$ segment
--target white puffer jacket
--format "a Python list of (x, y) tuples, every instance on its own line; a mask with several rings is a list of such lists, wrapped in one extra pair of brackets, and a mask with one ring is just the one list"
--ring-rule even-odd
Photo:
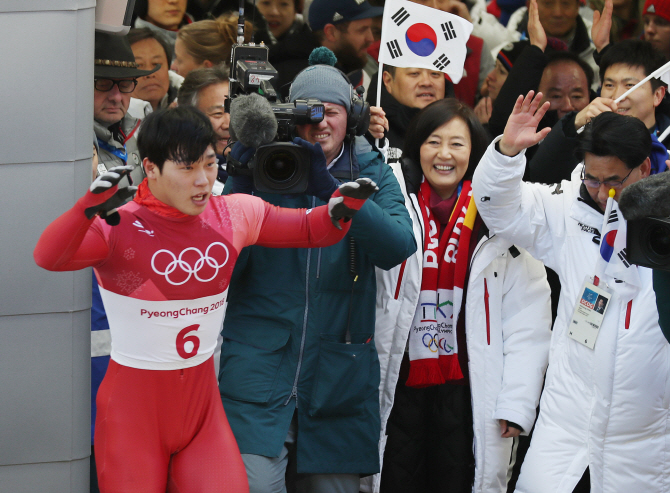
[[(512, 244), (499, 237), (483, 238), (478, 244), (472, 259), (465, 310), (467, 323), (466, 332), (474, 427), (475, 475), (474, 492), (505, 493), (514, 440), (500, 437), (499, 418), (520, 424), (527, 434), (533, 426), (545, 371), (551, 334), (550, 292), (543, 265), (523, 250), (511, 249)], [(380, 401), (381, 411), (380, 463), (383, 459), (386, 440), (386, 425), (392, 408), (401, 360), (404, 354), (411, 324), (416, 310), (421, 283), (423, 247), (404, 263), (388, 271), (377, 269), (377, 302), (375, 340), (381, 367)], [(405, 195), (407, 207), (412, 218), (417, 245), (422, 245), (424, 240), (422, 220), (415, 194), (407, 195), (400, 166), (397, 162), (392, 166)], [(361, 491), (379, 492), (380, 474), (362, 480)]]
[(493, 232), (527, 248), (530, 253), (557, 272), (561, 282), (561, 293), (556, 321), (553, 329), (548, 371), (533, 439), (521, 471), (516, 491), (532, 493), (572, 492), (587, 466), (590, 470), (591, 493), (634, 492), (658, 493), (670, 491), (670, 347), (659, 326), (651, 270), (637, 267), (642, 284), (640, 288), (622, 282), (608, 281), (614, 291), (593, 351), (569, 338), (566, 331), (585, 278), (594, 274), (603, 215), (585, 203), (579, 196), (581, 182), (577, 173), (559, 185), (547, 186), (521, 182), (525, 166), (524, 152), (509, 158), (495, 150), (496, 139), (487, 150), (475, 173), (473, 188), (480, 214)]

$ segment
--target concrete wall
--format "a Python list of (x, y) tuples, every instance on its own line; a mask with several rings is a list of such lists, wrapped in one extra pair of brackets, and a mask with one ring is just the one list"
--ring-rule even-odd
[(93, 71), (95, 0), (0, 0), (0, 293), (0, 493), (36, 493), (85, 492), (89, 489), (90, 423), (90, 270), (68, 273), (51, 273), (38, 268), (33, 261), (32, 252), (39, 236), (48, 223), (73, 205), (90, 183), (90, 161), (92, 153)]

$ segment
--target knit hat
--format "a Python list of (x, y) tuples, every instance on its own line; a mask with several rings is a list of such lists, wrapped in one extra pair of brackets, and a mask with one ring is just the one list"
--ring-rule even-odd
[(517, 59), (523, 51), (525, 47), (529, 46), (530, 42), (523, 40), (519, 41), (505, 45), (497, 54), (497, 58), (508, 72), (510, 71)]
[(314, 0), (309, 7), (308, 18), (310, 28), (314, 31), (318, 31), (322, 30), (326, 24), (334, 24), (351, 21), (383, 16), (383, 7), (374, 7), (366, 0)]
[(329, 63), (337, 59), (326, 47), (319, 47), (314, 50), (310, 56), (310, 65), (296, 76), (289, 90), (289, 101), (293, 102), (298, 99), (316, 98), (323, 102), (341, 105), (349, 112), (351, 108), (352, 92), (352, 87), (344, 73), (329, 64), (317, 64), (321, 62)]
[(643, 11), (643, 15), (648, 14), (652, 14), (657, 15), (670, 22), (670, 0), (646, 0)]

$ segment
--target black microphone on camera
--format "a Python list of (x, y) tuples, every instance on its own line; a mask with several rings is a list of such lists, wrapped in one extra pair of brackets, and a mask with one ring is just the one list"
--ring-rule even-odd
[(648, 177), (626, 187), (621, 193), (618, 203), (620, 209), (627, 222), (626, 257), (628, 262), (649, 268), (670, 271), (670, 172), (663, 172)]
[(650, 217), (664, 218), (670, 216), (670, 172), (662, 172), (643, 179), (625, 188), (621, 193), (618, 203), (620, 209), (626, 220), (630, 221)]

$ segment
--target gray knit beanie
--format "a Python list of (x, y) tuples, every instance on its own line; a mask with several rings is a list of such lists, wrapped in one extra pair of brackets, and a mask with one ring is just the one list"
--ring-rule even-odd
[(351, 107), (352, 91), (351, 85), (341, 71), (332, 66), (326, 65), (313, 65), (303, 70), (295, 79), (290, 87), (289, 96), (289, 101), (293, 102), (298, 99), (316, 98), (323, 102), (333, 103), (343, 106), (349, 112)]

